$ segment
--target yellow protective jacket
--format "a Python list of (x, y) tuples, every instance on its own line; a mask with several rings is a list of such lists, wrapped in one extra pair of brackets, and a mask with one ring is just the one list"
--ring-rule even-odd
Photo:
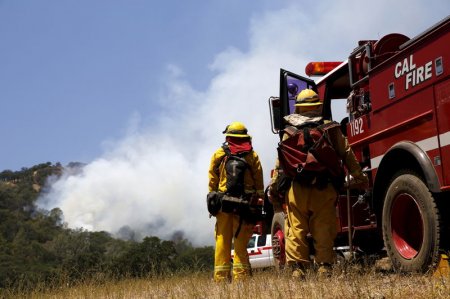
[[(258, 193), (259, 197), (264, 197), (264, 187), (262, 167), (258, 155), (253, 149), (244, 157), (249, 166), (249, 167), (245, 172), (244, 177), (245, 193)], [(209, 192), (216, 191), (226, 193), (226, 176), (225, 163), (223, 163), (226, 154), (223, 148), (221, 147), (212, 155), (209, 171)]]

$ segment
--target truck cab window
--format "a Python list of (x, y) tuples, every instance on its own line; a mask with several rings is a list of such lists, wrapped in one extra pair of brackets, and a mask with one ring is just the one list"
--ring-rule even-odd
[(264, 234), (262, 235), (260, 235), (258, 239), (257, 244), (258, 247), (265, 246), (266, 242), (266, 237), (268, 237)]
[(348, 116), (346, 104), (347, 104), (347, 99), (333, 99), (331, 102), (331, 112), (332, 120), (337, 122), (341, 122), (345, 117), (349, 117)]
[(332, 120), (337, 122), (341, 124), (341, 130), (345, 137), (346, 135), (347, 137), (346, 126), (349, 120), (347, 109), (347, 99), (333, 99), (331, 102), (331, 110)]
[(247, 245), (247, 248), (251, 248), (255, 247), (256, 236), (252, 236)]
[(289, 102), (289, 114), (291, 114), (295, 112), (295, 101), (298, 94), (299, 93), (304, 89), (309, 88), (309, 87), (306, 82), (303, 81), (297, 78), (288, 75), (287, 78), (287, 87)]

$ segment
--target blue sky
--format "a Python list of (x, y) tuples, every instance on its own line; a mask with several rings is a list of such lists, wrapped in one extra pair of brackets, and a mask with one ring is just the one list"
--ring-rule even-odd
[(89, 163), (81, 174), (66, 173), (61, 179), (51, 182), (51, 192), (40, 199), (42, 208), (60, 207), (69, 226), (114, 233), (127, 226), (141, 234), (170, 238), (171, 234), (181, 231), (196, 244), (212, 244), (215, 221), (206, 214), (207, 170), (212, 152), (223, 143), (222, 131), (228, 123), (237, 120), (244, 122), (253, 138), (254, 149), (260, 154), (267, 184), (276, 153), (276, 136), (271, 134), (267, 98), (278, 94), (279, 69), (284, 68), (303, 75), (307, 62), (345, 60), (360, 40), (380, 38), (386, 34), (396, 32), (413, 37), (450, 14), (449, 0), (401, 0), (395, 1), (331, 0), (309, 3), (291, 0), (279, 1), (266, 0), (254, 1), (223, 0), (207, 1), (133, 1), (0, 0), (0, 134), (2, 138), (0, 149), (0, 170), (8, 169), (15, 170), (47, 162), (67, 164), (71, 161)]
[(205, 89), (214, 74), (208, 67), (216, 54), (231, 45), (244, 50), (248, 47), (248, 29), (251, 15), (275, 7), (265, 0), (257, 6), (247, 1), (104, 1), (58, 1), (52, 0), (30, 1), (12, 1), (0, 1), (0, 98), (2, 103), (0, 132), (3, 140), (0, 152), (0, 169), (16, 170), (46, 161), (66, 163), (73, 161), (88, 162), (101, 154), (101, 144), (105, 140), (122, 136), (130, 116), (139, 111), (144, 123), (151, 125), (158, 118), (159, 107), (154, 99), (162, 90), (162, 83), (165, 79), (167, 65), (178, 65), (187, 75), (189, 83), (195, 88)]

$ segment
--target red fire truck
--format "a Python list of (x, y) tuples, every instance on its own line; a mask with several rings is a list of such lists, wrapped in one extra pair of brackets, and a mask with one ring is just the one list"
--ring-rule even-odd
[[(323, 75), (317, 82), (282, 69), (280, 76), (280, 95), (269, 99), (273, 132), (282, 135), (283, 117), (294, 112), (295, 95), (306, 87), (316, 90), (323, 101), (323, 118), (341, 122), (341, 129), (348, 139), (362, 167), (368, 174), (371, 188), (365, 193), (353, 190), (342, 190), (337, 201), (337, 217), (338, 235), (335, 248), (348, 248), (359, 252), (374, 253), (385, 249), (395, 270), (425, 272), (435, 266), (442, 252), (449, 250), (450, 228), (450, 71), (450, 16), (418, 35), (411, 39), (401, 34), (389, 34), (378, 40), (361, 40), (346, 61), (341, 63), (309, 63), (304, 72), (309, 76)], [(272, 221), (272, 236), (275, 256), (280, 264), (284, 263), (284, 212), (276, 212)]]

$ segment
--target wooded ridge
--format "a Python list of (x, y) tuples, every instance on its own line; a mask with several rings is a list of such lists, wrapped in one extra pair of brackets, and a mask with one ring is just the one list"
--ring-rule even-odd
[[(132, 277), (143, 277), (185, 271), (210, 271), (213, 267), (214, 249), (210, 246), (197, 248), (181, 236), (172, 240), (162, 240), (154, 236), (148, 236), (141, 240), (123, 240), (115, 238), (106, 231), (93, 232), (82, 229), (71, 229), (64, 223), (62, 211), (57, 207), (49, 211), (37, 208), (36, 201), (40, 194), (48, 190), (46, 183), (50, 176), (60, 176), (65, 168), (59, 163), (53, 164), (48, 162), (18, 171), (7, 170), (0, 172), (0, 289), (33, 289), (37, 284), (48, 283), (55, 287), (62, 283), (66, 284), (79, 281), (86, 281), (93, 277), (104, 279), (118, 279)], [(70, 163), (70, 168), (83, 167), (82, 163)]]

